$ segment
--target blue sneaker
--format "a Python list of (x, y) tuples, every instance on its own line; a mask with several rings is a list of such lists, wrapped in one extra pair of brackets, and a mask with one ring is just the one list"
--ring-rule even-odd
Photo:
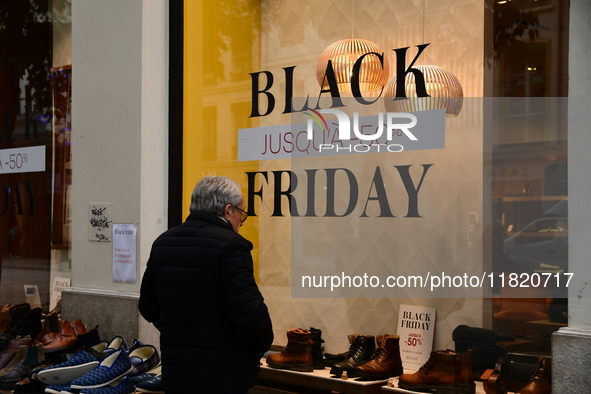
[(51, 385), (61, 385), (72, 382), (73, 380), (86, 374), (98, 366), (99, 364), (95, 357), (84, 351), (80, 351), (64, 363), (48, 367), (38, 372), (37, 379), (46, 384)]
[(74, 389), (92, 389), (105, 386), (111, 383), (132, 371), (132, 366), (129, 358), (125, 350), (121, 349), (114, 352), (101, 361), (97, 367), (88, 373), (72, 381), (71, 386)]
[(113, 382), (109, 385), (97, 388), (91, 389), (84, 389), (80, 391), (80, 394), (130, 394), (135, 393), (136, 387), (132, 382), (129, 377), (126, 376)]

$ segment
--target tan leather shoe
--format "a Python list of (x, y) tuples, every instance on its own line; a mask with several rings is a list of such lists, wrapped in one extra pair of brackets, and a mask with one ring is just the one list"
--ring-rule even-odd
[[(61, 325), (59, 333), (46, 345), (44, 343), (44, 349), (45, 353), (51, 353), (67, 349), (71, 346), (76, 344), (77, 337), (74, 331), (70, 322), (64, 320)], [(42, 342), (43, 344), (43, 337)]]
[(366, 363), (356, 367), (353, 374), (363, 380), (380, 380), (387, 379), (392, 376), (397, 376), (402, 374), (403, 370), (400, 352), (399, 341), (400, 337), (397, 335), (383, 335), (378, 347), (372, 356), (371, 360)]
[(403, 389), (415, 391), (421, 391), (436, 390), (437, 394), (461, 394), (460, 377), (460, 359), (458, 355), (444, 351), (432, 351), (429, 360), (414, 374), (406, 374), (400, 375), (398, 386)]
[(288, 343), (281, 353), (274, 353), (269, 355), (266, 360), (267, 364), (272, 368), (287, 369), (303, 372), (312, 372), (313, 370), (312, 346), (311, 333), (305, 329), (297, 328), (295, 329), (287, 330)]

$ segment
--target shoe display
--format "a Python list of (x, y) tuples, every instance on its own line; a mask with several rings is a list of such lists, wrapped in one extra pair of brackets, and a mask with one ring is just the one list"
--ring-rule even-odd
[(118, 379), (110, 384), (102, 387), (91, 389), (82, 389), (79, 394), (131, 394), (135, 392), (136, 388), (129, 377), (125, 375), (125, 377)]
[(129, 373), (133, 370), (129, 357), (123, 348), (112, 353), (100, 362), (98, 366), (86, 374), (72, 381), (71, 386), (74, 389), (88, 389), (101, 387), (111, 383)]
[(531, 378), (529, 383), (523, 388), (515, 394), (551, 394), (552, 390), (551, 367), (551, 357), (540, 357), (537, 370)]
[(304, 372), (313, 372), (312, 346), (311, 333), (305, 329), (297, 328), (288, 330), (287, 333), (288, 343), (281, 353), (274, 353), (269, 355), (266, 360), (267, 364), (272, 368), (287, 369)]
[(375, 337), (364, 335), (354, 334), (352, 335), (348, 335), (350, 346), (345, 359), (337, 363), (331, 368), (330, 373), (334, 375), (341, 376), (343, 372), (347, 372), (349, 377), (353, 377), (353, 372), (356, 367), (369, 361), (376, 350)]
[(398, 386), (401, 388), (414, 391), (421, 391), (436, 390), (437, 394), (461, 394), (460, 377), (460, 358), (457, 354), (444, 351), (432, 351), (428, 360), (418, 371), (412, 374), (400, 374)]
[(57, 365), (51, 366), (40, 371), (37, 375), (38, 380), (46, 384), (62, 384), (69, 383), (91, 371), (99, 365), (99, 361), (97, 361), (95, 357), (84, 351), (78, 351), (72, 358), (65, 362)]
[[(0, 335), (0, 344), (4, 350), (0, 352), (0, 390), (12, 390), (16, 394), (33, 394), (46, 392), (52, 394), (124, 394), (143, 393), (164, 394), (161, 374), (149, 373), (161, 364), (160, 355), (156, 347), (135, 339), (131, 347), (122, 336), (118, 335), (107, 341), (99, 341), (98, 326), (88, 332), (80, 318), (71, 322), (64, 320), (60, 321), (58, 315), (47, 315), (40, 317), (40, 308), (30, 309), (29, 304), (7, 305), (0, 310), (0, 326), (4, 325), (4, 334)], [(304, 372), (309, 372), (329, 366), (331, 375), (338, 377), (358, 378), (358, 381), (385, 381), (394, 376), (398, 376), (398, 388), (415, 392), (431, 392), (437, 394), (476, 394), (476, 387), (472, 365), (473, 350), (469, 349), (463, 354), (450, 349), (432, 351), (428, 360), (419, 370), (413, 373), (403, 374), (399, 335), (375, 335), (348, 334), (349, 351), (337, 354), (324, 353), (322, 330), (310, 326), (309, 331), (301, 328), (286, 330), (287, 344), (284, 348), (279, 346), (266, 354), (266, 364), (272, 368)], [(533, 370), (537, 356), (532, 355), (531, 368), (523, 377), (518, 394), (551, 394), (551, 357), (539, 356), (537, 369), (525, 387), (524, 383)], [(72, 354), (68, 349), (84, 349)], [(59, 332), (51, 331), (56, 322)], [(42, 321), (44, 326), (37, 332)], [(67, 360), (56, 365), (51, 363)], [(36, 331), (38, 336), (31, 337)]]
[(325, 365), (324, 360), (322, 343), (325, 341), (321, 338), (322, 330), (311, 327), (310, 329), (312, 344), (312, 349), (313, 369), (325, 369)]
[(140, 382), (136, 384), (136, 390), (139, 394), (141, 392), (157, 394), (163, 394), (164, 392), (161, 379), (163, 377), (159, 374), (151, 379)]
[(357, 366), (354, 370), (354, 375), (364, 380), (383, 380), (393, 376), (397, 376), (403, 373), (399, 342), (400, 338), (398, 335), (390, 335), (384, 334), (380, 339), (379, 346), (369, 361), (364, 364)]
[(159, 354), (157, 350), (154, 346), (150, 345), (140, 345), (128, 353), (128, 356), (132, 365), (132, 370), (129, 374), (129, 376), (134, 376), (142, 374), (147, 372), (151, 370), (160, 364), (160, 358)]

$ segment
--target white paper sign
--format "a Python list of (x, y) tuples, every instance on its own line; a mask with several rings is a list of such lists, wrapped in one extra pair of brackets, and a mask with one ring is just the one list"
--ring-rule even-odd
[(52, 310), (56, 307), (58, 302), (61, 300), (61, 296), (63, 289), (67, 288), (71, 286), (71, 278), (55, 277), (51, 288), (50, 297), (50, 310)]
[(400, 336), (400, 352), (404, 369), (417, 370), (426, 363), (432, 350), (436, 312), (436, 308), (425, 307), (421, 306), (400, 305), (397, 334)]
[(38, 287), (37, 285), (24, 285), (24, 289), (26, 298), (26, 302), (30, 304), (31, 308), (34, 308), (41, 307), (41, 305)]
[(120, 282), (136, 283), (136, 246), (137, 224), (113, 224), (113, 281)]
[(0, 150), (0, 174), (17, 173), (38, 172), (45, 171), (46, 167), (45, 166), (46, 162), (45, 157), (46, 148), (43, 144), (42, 146), (25, 147)]
[(111, 208), (110, 203), (89, 203), (89, 240), (97, 242), (111, 242), (111, 233), (110, 228), (112, 223), (111, 218)]

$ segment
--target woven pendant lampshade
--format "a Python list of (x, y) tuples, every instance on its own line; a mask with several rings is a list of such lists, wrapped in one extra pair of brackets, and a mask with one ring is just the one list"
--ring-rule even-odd
[(451, 73), (438, 66), (430, 65), (419, 65), (412, 67), (421, 71), (424, 75), (427, 93), (432, 97), (424, 97), (418, 98), (416, 92), (415, 78), (414, 74), (410, 72), (406, 74), (405, 84), (407, 99), (392, 100), (396, 95), (396, 88), (397, 78), (395, 77), (389, 81), (384, 92), (386, 112), (408, 112), (438, 109), (444, 108), (446, 118), (455, 117), (460, 113), (463, 102), (463, 92), (462, 87), (458, 79)]
[[(372, 42), (364, 39), (345, 39), (333, 43), (326, 48), (321, 54), (317, 64), (316, 73), (318, 81), (322, 89), (328, 88), (328, 83), (325, 78), (328, 61), (331, 60), (337, 83), (340, 92), (351, 92), (351, 87), (350, 83), (354, 64), (362, 55), (372, 52), (382, 55), (384, 51)], [(383, 58), (383, 67), (376, 55), (369, 55), (364, 57), (360, 70), (359, 83), (361, 91), (372, 91), (382, 89), (386, 84), (388, 80), (389, 64), (386, 57)]]

